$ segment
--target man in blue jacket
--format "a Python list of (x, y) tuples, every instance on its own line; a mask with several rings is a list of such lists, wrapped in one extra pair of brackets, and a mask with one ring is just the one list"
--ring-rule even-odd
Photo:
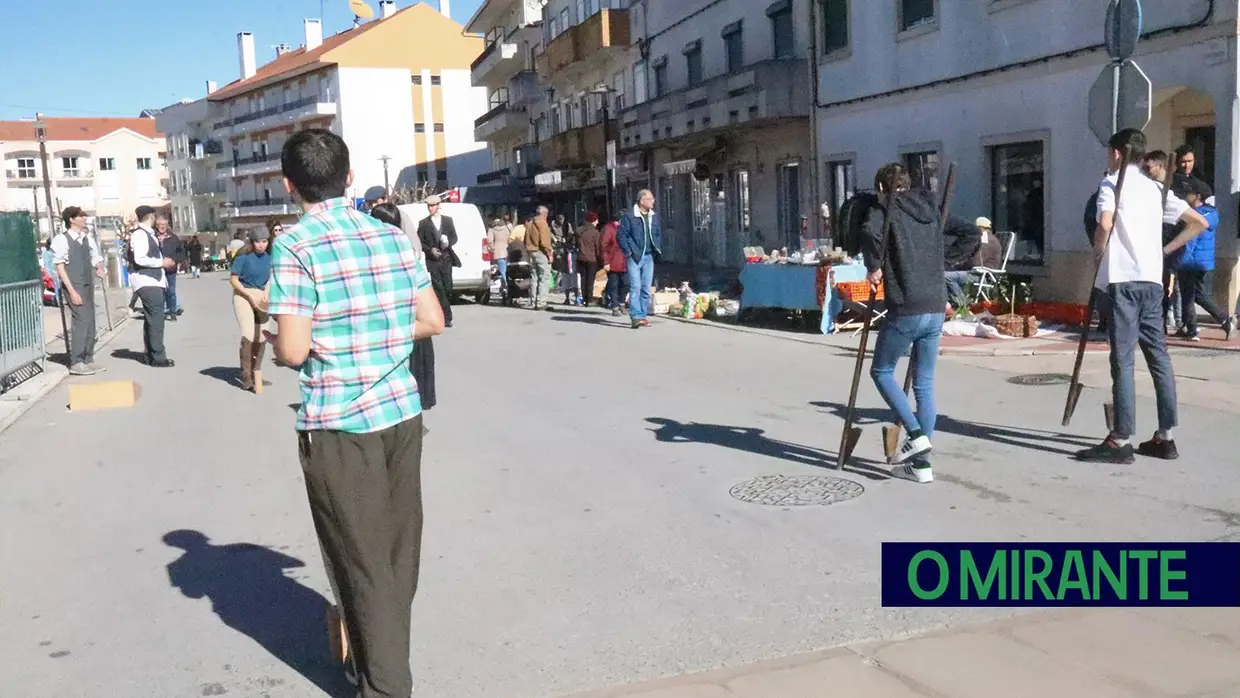
[(626, 256), (629, 284), (631, 327), (635, 329), (651, 325), (647, 318), (650, 309), (651, 289), (653, 283), (655, 258), (661, 254), (661, 223), (654, 211), (655, 197), (650, 190), (644, 189), (639, 192), (636, 206), (622, 214), (617, 235), (617, 243)]
[(1179, 184), (1184, 191), (1181, 195), (1189, 205), (1206, 219), (1209, 228), (1186, 244), (1177, 272), (1178, 284), (1180, 288), (1184, 326), (1183, 335), (1192, 341), (1200, 341), (1195, 305), (1198, 305), (1223, 327), (1226, 339), (1230, 341), (1235, 319), (1222, 311), (1213, 300), (1212, 273), (1215, 267), (1215, 241), (1217, 228), (1219, 224), (1219, 214), (1216, 208), (1204, 202), (1213, 195), (1207, 183), (1194, 179), (1183, 179)]

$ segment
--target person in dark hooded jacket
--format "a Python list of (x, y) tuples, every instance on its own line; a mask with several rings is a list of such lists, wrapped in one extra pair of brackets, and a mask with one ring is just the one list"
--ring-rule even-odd
[[(908, 435), (903, 445), (891, 458), (893, 476), (924, 483), (934, 480), (928, 456), (937, 415), (934, 397), (935, 370), (947, 302), (943, 273), (944, 245), (938, 204), (930, 191), (910, 190), (910, 176), (902, 165), (894, 163), (881, 167), (875, 177), (875, 186), (882, 204), (867, 211), (861, 242), (871, 285), (885, 284), (885, 303), (888, 313), (876, 340), (871, 375), (879, 391)], [(914, 368), (913, 388), (917, 404), (916, 414), (894, 376), (897, 361), (911, 348)], [(892, 217), (889, 231), (885, 222), (888, 216)]]

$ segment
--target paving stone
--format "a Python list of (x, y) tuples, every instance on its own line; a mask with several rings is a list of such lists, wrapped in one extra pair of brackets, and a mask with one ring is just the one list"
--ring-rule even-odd
[(1240, 608), (1201, 608), (1179, 609), (1151, 609), (1141, 609), (1141, 614), (1160, 623), (1170, 625), (1235, 646), (1240, 647)]
[(955, 698), (1045, 698), (1049, 696), (1104, 698), (1133, 698), (1133, 693), (1073, 663), (1058, 660), (1006, 637), (994, 634), (960, 633), (921, 638), (891, 644), (876, 650), (872, 656), (886, 668), (899, 673), (936, 692)]
[(1115, 609), (1083, 613), (1078, 616), (1047, 622), (1015, 625), (1011, 630), (1012, 635), (1066, 662), (1077, 662), (1126, 682), (1137, 683), (1168, 695), (1187, 695), (1217, 691), (1235, 686), (1240, 690), (1240, 648), (1205, 638), (1196, 633), (1161, 623), (1136, 613)]
[(823, 696), (854, 696), (868, 698), (924, 698), (925, 694), (916, 691), (861, 657), (853, 655), (835, 657), (797, 667), (743, 676), (728, 682), (727, 686), (737, 698), (819, 698)]
[(615, 698), (736, 698), (734, 694), (719, 684), (709, 683), (693, 683), (680, 686), (672, 686), (651, 690), (628, 693), (617, 693)]

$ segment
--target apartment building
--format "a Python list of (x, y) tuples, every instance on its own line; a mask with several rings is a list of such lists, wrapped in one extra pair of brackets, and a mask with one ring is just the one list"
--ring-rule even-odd
[(291, 222), (300, 213), (284, 190), (278, 158), (286, 138), (300, 128), (325, 127), (342, 136), (349, 146), (355, 178), (349, 196), (360, 197), (372, 186), (410, 187), (425, 183), (439, 190), (476, 184), (477, 175), (491, 169), (485, 143), (475, 140), (474, 123), (487, 110), (485, 90), (472, 85), (469, 65), (482, 50), (482, 39), (464, 35), (461, 25), (422, 2), (399, 10), (391, 0), (379, 2), (380, 16), (327, 38), (318, 19), (304, 19), (305, 45), (295, 49), (279, 47), (273, 59), (261, 67), (256, 64), (255, 37), (246, 31), (237, 36), (241, 78), (207, 95), (213, 115), (211, 138), (221, 141), (225, 158), (214, 171), (227, 185), (225, 216), (231, 233), (246, 230), (273, 218)]
[[(632, 69), (639, 49), (634, 45), (628, 0), (549, 0), (542, 7), (542, 45), (536, 48), (535, 66), (546, 97), (533, 123), (544, 171), (534, 177), (538, 199), (579, 224), (587, 212), (607, 210), (608, 142), (617, 140), (619, 122), (614, 118), (623, 109), (632, 86)], [(624, 182), (615, 180), (615, 206), (622, 206), (628, 200), (620, 193)]]
[(475, 140), (486, 142), (490, 158), (490, 170), (478, 176), (478, 187), (467, 192), (466, 201), (484, 204), (514, 204), (530, 200), (533, 193), (533, 177), (541, 171), (541, 155), (535, 140), (533, 121), (543, 97), (535, 67), (536, 57), (543, 43), (542, 10), (539, 3), (529, 0), (484, 0), (464, 29), (469, 33), (483, 36), (484, 43), (481, 51), (471, 63), (471, 81), (474, 86), (486, 90), (488, 110), (474, 121)]
[[(940, 186), (949, 162), (958, 162), (953, 209), (959, 215), (991, 217), (997, 231), (1012, 231), (1017, 237), (1010, 268), (1032, 279), (1039, 297), (1081, 303), (1093, 263), (1081, 215), (1105, 168), (1105, 149), (1087, 126), (1087, 95), (1108, 59), (1102, 47), (1106, 0), (998, 0), (987, 2), (948, 2), (933, 0), (818, 0), (819, 84), (818, 131), (823, 199), (836, 207), (856, 188), (870, 188), (875, 170), (887, 161), (904, 161), (918, 181), (933, 188)], [(1233, 307), (1237, 291), (1236, 200), (1240, 163), (1237, 103), (1236, 1), (1195, 0), (1143, 1), (1144, 36), (1134, 58), (1153, 83), (1153, 117), (1146, 130), (1153, 148), (1169, 150), (1187, 142), (1196, 149), (1196, 170), (1215, 190), (1222, 221), (1217, 241), (1216, 295)]]
[(812, 149), (811, 145), (808, 48), (810, 35), (807, 24), (796, 18), (809, 16), (809, 0), (762, 2), (694, 0), (682, 3), (657, 3), (643, 0), (633, 5), (635, 37), (643, 42), (642, 54), (633, 70), (637, 80), (634, 103), (620, 114), (620, 152), (641, 155), (639, 164), (656, 193), (664, 219), (665, 255), (669, 260), (699, 268), (738, 269), (743, 263), (742, 248), (757, 244), (769, 249), (800, 246), (803, 214), (810, 210)]
[[(120, 229), (123, 220), (139, 205), (163, 206), (167, 201), (165, 188), (167, 172), (164, 156), (164, 140), (151, 118), (87, 118), (47, 117), (43, 120), (46, 130), (45, 137), (56, 230), (60, 227), (59, 212), (70, 205), (81, 206), (93, 219), (93, 223), (105, 237)], [(34, 121), (0, 121), (0, 153), (4, 161), (4, 177), (0, 182), (0, 209), (39, 211), (40, 233), (45, 236), (53, 232), (48, 223), (43, 169)]]
[[(212, 135), (213, 122), (210, 103), (204, 99), (183, 101), (155, 111), (156, 125), (166, 135), (171, 227), (179, 235), (209, 235), (208, 240), (215, 242), (214, 234), (228, 230), (219, 212), (227, 194), (226, 181), (217, 177), (216, 168), (224, 159), (223, 142)], [(208, 83), (208, 92), (215, 91), (214, 83)]]

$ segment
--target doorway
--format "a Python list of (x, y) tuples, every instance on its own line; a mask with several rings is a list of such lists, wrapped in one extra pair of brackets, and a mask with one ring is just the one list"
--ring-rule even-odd
[(1194, 174), (1213, 189), (1215, 180), (1215, 156), (1216, 130), (1215, 126), (1198, 126), (1185, 129), (1185, 144), (1192, 149), (1195, 159)]
[(801, 215), (800, 196), (801, 191), (799, 162), (780, 165), (777, 183), (777, 195), (779, 235), (778, 240), (791, 251), (799, 248)]

